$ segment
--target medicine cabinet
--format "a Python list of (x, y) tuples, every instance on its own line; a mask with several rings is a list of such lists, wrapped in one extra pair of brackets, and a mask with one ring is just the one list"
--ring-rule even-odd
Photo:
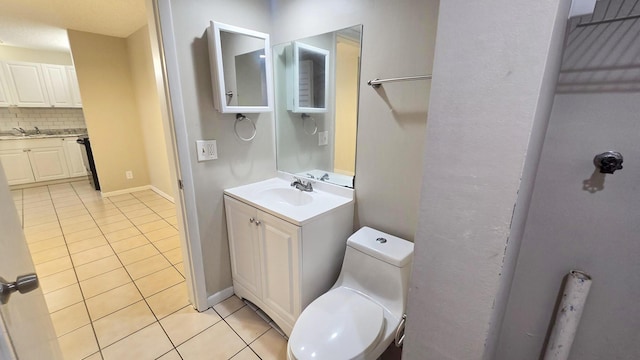
[(256, 113), (273, 111), (271, 50), (268, 34), (211, 21), (208, 31), (209, 55), (214, 96), (214, 106), (220, 113)]

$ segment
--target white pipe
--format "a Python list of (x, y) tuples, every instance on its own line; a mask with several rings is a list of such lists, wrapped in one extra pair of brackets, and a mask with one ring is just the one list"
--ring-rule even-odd
[(586, 300), (592, 283), (591, 278), (588, 274), (573, 269), (569, 274), (564, 290), (561, 303), (557, 313), (556, 318), (548, 344), (544, 358), (544, 360), (567, 360), (569, 355), (581, 317)]

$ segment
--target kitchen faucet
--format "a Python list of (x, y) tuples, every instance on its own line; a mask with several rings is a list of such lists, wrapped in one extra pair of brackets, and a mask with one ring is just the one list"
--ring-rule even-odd
[(311, 181), (305, 181), (300, 179), (294, 176), (294, 180), (291, 184), (291, 186), (301, 191), (312, 192), (313, 190), (312, 184)]

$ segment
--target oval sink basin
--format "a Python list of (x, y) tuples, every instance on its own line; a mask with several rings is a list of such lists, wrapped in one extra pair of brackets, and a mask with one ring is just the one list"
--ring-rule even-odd
[(309, 204), (313, 201), (313, 197), (308, 193), (296, 189), (290, 188), (274, 188), (261, 191), (259, 196), (263, 201), (273, 202), (290, 205), (291, 206), (303, 206)]

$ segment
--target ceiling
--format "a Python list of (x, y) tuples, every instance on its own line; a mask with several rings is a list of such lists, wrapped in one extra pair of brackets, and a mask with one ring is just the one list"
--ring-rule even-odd
[(69, 46), (66, 29), (70, 29), (118, 37), (126, 37), (146, 24), (145, 0), (0, 0), (0, 40), (2, 45), (7, 45), (38, 49), (65, 51), (69, 51)]

